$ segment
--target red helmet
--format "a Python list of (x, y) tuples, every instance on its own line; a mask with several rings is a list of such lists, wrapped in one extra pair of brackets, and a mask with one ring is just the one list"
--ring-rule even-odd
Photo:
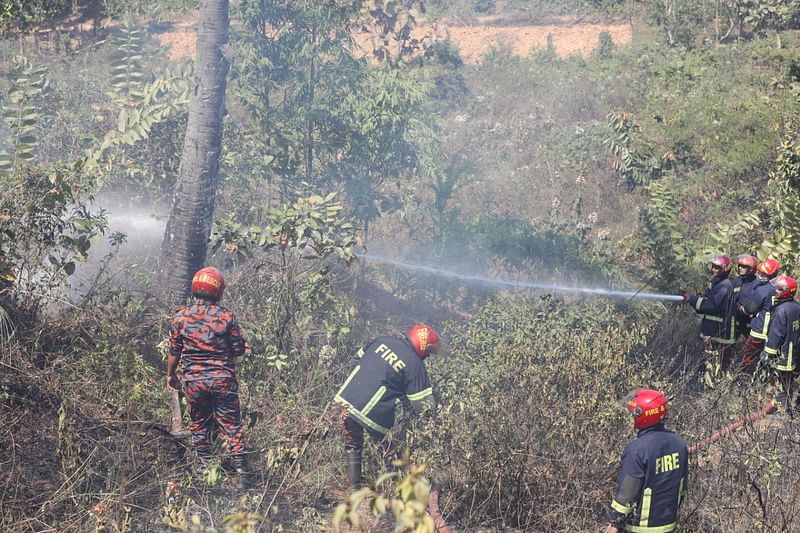
[(776, 276), (780, 270), (781, 266), (775, 259), (769, 258), (759, 264), (757, 268), (757, 272), (760, 273), (769, 279), (770, 279)]
[(758, 261), (757, 258), (751, 255), (744, 254), (737, 257), (737, 267), (744, 267), (748, 269), (748, 275), (755, 272), (758, 265)]
[(408, 330), (407, 337), (413, 346), (417, 354), (423, 359), (429, 355), (438, 353), (440, 348), (441, 342), (439, 335), (432, 327), (424, 324), (414, 326)]
[(797, 291), (797, 282), (791, 277), (784, 275), (780, 275), (769, 282), (775, 289), (775, 294), (778, 299), (786, 299), (793, 298)]
[(225, 285), (223, 274), (217, 269), (213, 267), (205, 267), (196, 272), (192, 280), (191, 289), (193, 296), (207, 298), (215, 301), (219, 300), (222, 296)]
[(709, 262), (709, 267), (714, 270), (719, 270), (719, 274), (716, 275), (726, 275), (730, 272), (732, 265), (730, 258), (726, 255), (718, 255), (711, 258)]
[(663, 393), (652, 389), (641, 389), (631, 393), (627, 397), (626, 407), (634, 417), (634, 424), (635, 428), (641, 430), (652, 426), (663, 421), (667, 414), (668, 410), (668, 399)]

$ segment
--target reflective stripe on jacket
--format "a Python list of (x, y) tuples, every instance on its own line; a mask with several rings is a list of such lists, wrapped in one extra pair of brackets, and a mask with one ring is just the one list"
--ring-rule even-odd
[(636, 439), (630, 442), (623, 451), (621, 459), (621, 467), (608, 520), (622, 530), (633, 532), (656, 533), (666, 533), (676, 529), (678, 509), (685, 496), (688, 479), (688, 448), (686, 442), (674, 432), (665, 428), (662, 423), (655, 426), (639, 431)]
[(768, 282), (761, 282), (755, 289), (751, 299), (745, 308), (753, 317), (751, 320), (751, 330), (750, 335), (755, 338), (763, 340), (767, 338), (771, 316), (770, 310), (772, 306), (772, 298), (775, 293), (774, 287)]
[[(800, 303), (794, 300), (788, 299), (786, 300), (777, 300), (771, 311), (771, 318), (765, 350), (770, 356), (772, 367), (780, 371), (794, 371), (797, 367), (797, 357), (796, 352), (800, 344)], [(772, 356), (777, 356), (773, 361)]]
[(433, 404), (433, 393), (423, 361), (417, 354), (412, 345), (405, 339), (385, 336), (376, 338), (359, 351), (349, 376), (335, 396), (335, 401), (346, 406), (350, 415), (362, 425), (380, 433), (387, 433), (394, 423), (395, 409), (396, 403), (405, 397), (417, 413)]
[(700, 326), (700, 335), (724, 344), (733, 344), (735, 340), (735, 316), (733, 302), (733, 289), (732, 282), (726, 278), (715, 277), (702, 295), (690, 297), (689, 303), (702, 318)]

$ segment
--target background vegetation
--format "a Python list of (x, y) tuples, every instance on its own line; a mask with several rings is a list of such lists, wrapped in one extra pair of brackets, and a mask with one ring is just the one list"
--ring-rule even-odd
[[(615, 478), (619, 451), (633, 434), (618, 399), (641, 385), (662, 388), (674, 398), (670, 424), (693, 443), (767, 402), (760, 383), (738, 374), (714, 376), (713, 387), (704, 386), (701, 369), (708, 354), (697, 336), (695, 313), (675, 305), (567, 297), (557, 293), (505, 292), (483, 285), (354, 259), (354, 251), (510, 280), (657, 291), (703, 290), (705, 260), (712, 253), (773, 255), (794, 275), (800, 244), (800, 147), (797, 130), (800, 66), (796, 3), (776, 0), (656, 1), (433, 1), (396, 14), (382, 1), (366, 12), (361, 1), (248, 1), (233, 3), (229, 83), (211, 262), (227, 272), (226, 304), (235, 310), (255, 350), (238, 365), (256, 488), (239, 501), (221, 452), (218, 467), (200, 475), (186, 443), (168, 434), (163, 365), (169, 309), (152, 283), (153, 263), (176, 178), (193, 76), (192, 61), (173, 62), (158, 37), (191, 23), (195, 2), (0, 1), (0, 64), (0, 321), (0, 411), (7, 429), (0, 436), (0, 529), (18, 531), (140, 531), (144, 530), (325, 531), (349, 521), (381, 531), (394, 523), (355, 505), (335, 510), (344, 499), (341, 437), (328, 403), (343, 378), (350, 354), (373, 335), (401, 332), (418, 320), (435, 324), (449, 341), (449, 356), (429, 363), (441, 409), (431, 423), (402, 419), (394, 433), (412, 445), (410, 477), (384, 476), (385, 462), (370, 448), (366, 475), (381, 482), (360, 494), (376, 512), (393, 508), (402, 527), (427, 527), (419, 476), (428, 475), (441, 487), (440, 505), (450, 525), (464, 531), (595, 531), (602, 525)], [(687, 531), (780, 531), (799, 527), (797, 421), (780, 415), (729, 436), (695, 456), (689, 497), (681, 518)], [(464, 63), (455, 42), (423, 35), (399, 48), (396, 37), (435, 18), (460, 23), (489, 23), (504, 25), (610, 19), (630, 22), (634, 41), (624, 46), (601, 34), (592, 55), (563, 57), (551, 46), (521, 57), (504, 45), (490, 49), (477, 63)], [(367, 46), (355, 38), (367, 26)]]

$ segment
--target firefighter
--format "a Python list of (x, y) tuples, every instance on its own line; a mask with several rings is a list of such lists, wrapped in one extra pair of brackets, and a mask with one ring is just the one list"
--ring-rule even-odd
[(736, 314), (736, 338), (740, 334), (745, 338), (749, 337), (750, 327), (750, 316), (744, 309), (742, 302), (748, 301), (757, 285), (756, 273), (758, 264), (757, 258), (751, 255), (741, 255), (736, 258), (738, 276), (732, 280), (734, 299), (734, 307)]
[(797, 291), (797, 282), (789, 276), (782, 275), (775, 278), (770, 282), (774, 289), (773, 305), (771, 309), (771, 318), (765, 348), (759, 359), (777, 372), (777, 398), (780, 404), (790, 412), (789, 408), (793, 394), (793, 381), (798, 367), (796, 350), (800, 347), (800, 304), (794, 298)]
[[(245, 353), (246, 344), (234, 314), (219, 304), (225, 285), (223, 274), (214, 267), (207, 267), (197, 271), (192, 280), (191, 289), (194, 301), (178, 310), (171, 323), (170, 332), (169, 354), (167, 364), (167, 386), (172, 389), (182, 389), (187, 400), (191, 422), (189, 426), (193, 446), (204, 464), (211, 456), (214, 437), (220, 429), (225, 436), (228, 449), (233, 457), (241, 488), (247, 488), (248, 482), (245, 464), (245, 452), (235, 359)], [(182, 384), (176, 373), (179, 361), (182, 367)]]
[(722, 367), (724, 370), (730, 365), (732, 346), (735, 342), (735, 315), (733, 305), (733, 285), (729, 278), (732, 263), (729, 257), (725, 255), (719, 255), (711, 258), (708, 264), (711, 280), (709, 286), (703, 293), (690, 296), (684, 294), (684, 301), (693, 307), (697, 314), (701, 314), (700, 335), (705, 341), (718, 350)]
[(350, 374), (335, 396), (334, 401), (341, 406), (342, 411), (347, 473), (350, 489), (355, 490), (362, 485), (362, 454), (365, 430), (375, 442), (383, 442), (386, 434), (394, 424), (396, 403), (406, 397), (417, 416), (436, 407), (424, 361), (429, 355), (439, 353), (441, 346), (440, 336), (432, 327), (422, 324), (410, 328), (404, 338), (381, 336), (371, 341), (358, 351), (353, 360)]
[(662, 392), (650, 389), (642, 389), (628, 395), (626, 408), (633, 416), (637, 437), (625, 446), (621, 458), (621, 467), (609, 514), (609, 523), (605, 533), (615, 533), (623, 531), (648, 533), (666, 533), (676, 530), (678, 509), (685, 497), (688, 479), (688, 444), (673, 431), (667, 429), (664, 424), (668, 411), (668, 400)]
[(770, 311), (774, 294), (774, 288), (769, 282), (779, 274), (781, 266), (776, 260), (769, 258), (758, 264), (756, 275), (757, 280), (755, 288), (747, 299), (741, 298), (740, 302), (745, 312), (751, 316), (750, 325), (750, 333), (742, 348), (742, 367), (751, 371), (758, 361), (759, 355), (763, 350), (768, 331), (771, 318)]

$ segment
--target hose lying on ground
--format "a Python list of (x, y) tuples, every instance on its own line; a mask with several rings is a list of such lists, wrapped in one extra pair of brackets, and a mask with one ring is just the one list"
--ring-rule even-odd
[(437, 487), (432, 487), (429, 497), (429, 512), (434, 521), (435, 528), (438, 533), (451, 533), (443, 517), (441, 516), (438, 504), (438, 498), (439, 492)]
[(774, 410), (776, 406), (772, 399), (759, 411), (754, 412), (744, 418), (740, 418), (733, 423), (723, 428), (709, 437), (698, 442), (688, 448), (688, 454), (695, 454), (700, 448), (713, 443), (737, 429), (748, 423), (752, 423)]

